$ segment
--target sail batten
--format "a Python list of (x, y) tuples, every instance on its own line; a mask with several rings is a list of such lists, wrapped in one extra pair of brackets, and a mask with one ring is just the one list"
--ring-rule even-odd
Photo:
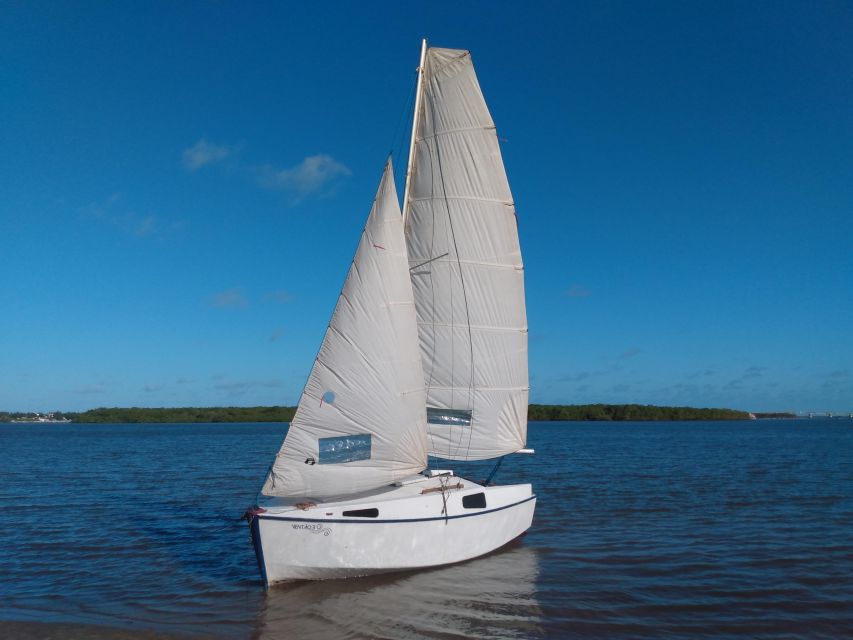
[(418, 119), (407, 193), (406, 235), (427, 395), (428, 414), (437, 418), (428, 424), (431, 456), (454, 459), (480, 459), (497, 457), (524, 448), (526, 440), (528, 384), (527, 359), (527, 323), (524, 298), (523, 265), (520, 252), (514, 203), (504, 169), (495, 127), (482, 95), (469, 52), (462, 50), (431, 48), (427, 51), (424, 71), (422, 105)]
[(426, 465), (425, 396), (418, 344), (415, 310), (401, 216), (389, 160), (339, 299), (289, 430), (262, 491), (267, 495), (324, 499), (378, 488), (422, 470)]

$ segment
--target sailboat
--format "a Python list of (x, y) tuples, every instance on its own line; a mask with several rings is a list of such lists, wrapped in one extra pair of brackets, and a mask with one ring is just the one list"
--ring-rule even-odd
[(452, 564), (484, 555), (517, 538), (531, 526), (536, 500), (531, 484), (499, 486), (458, 477), (450, 469), (427, 469), (429, 456), (447, 461), (498, 460), (512, 453), (532, 453), (526, 446), (528, 393), (527, 336), (523, 270), (514, 204), (506, 177), (494, 125), (485, 102), (468, 51), (430, 47), (422, 41), (403, 206), (401, 212), (389, 157), (353, 260), (293, 420), (263, 486), (258, 504), (246, 513), (264, 585), (288, 581), (339, 578)]

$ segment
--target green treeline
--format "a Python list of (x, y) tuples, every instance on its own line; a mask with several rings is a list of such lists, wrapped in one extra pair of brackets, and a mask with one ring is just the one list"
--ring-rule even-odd
[(745, 420), (750, 418), (747, 412), (728, 409), (654, 406), (633, 404), (619, 405), (603, 404), (581, 405), (546, 405), (530, 404), (527, 417), (532, 421), (651, 421), (716, 420)]
[(99, 408), (76, 414), (65, 414), (75, 422), (86, 423), (197, 423), (272, 422), (290, 422), (295, 412), (295, 407), (274, 406), (266, 407), (159, 408)]
[[(156, 408), (99, 408), (79, 413), (65, 412), (55, 416), (68, 418), (77, 423), (186, 423), (291, 422), (296, 407), (273, 406), (267, 407)], [(750, 418), (747, 412), (725, 409), (678, 407), (667, 407), (631, 404), (625, 405), (596, 404), (590, 405), (550, 405), (530, 404), (528, 414), (530, 421), (651, 421), (692, 420), (744, 420)], [(24, 415), (20, 413), (0, 412), (0, 422), (7, 422)]]

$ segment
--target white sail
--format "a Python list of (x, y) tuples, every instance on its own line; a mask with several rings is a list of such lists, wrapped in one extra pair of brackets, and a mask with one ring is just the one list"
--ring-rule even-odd
[(415, 313), (401, 215), (389, 159), (374, 203), (325, 337), (286, 437), (262, 491), (266, 495), (313, 498), (319, 500), (378, 488), (426, 468), (425, 392), (419, 352)]
[(513, 199), (506, 178), (494, 124), (484, 101), (468, 51), (430, 48), (425, 61), (422, 102), (417, 127), (406, 214), (406, 233), (426, 386), (430, 455), (452, 459), (486, 459), (517, 451), (525, 446), (528, 402), (527, 331), (522, 264)]

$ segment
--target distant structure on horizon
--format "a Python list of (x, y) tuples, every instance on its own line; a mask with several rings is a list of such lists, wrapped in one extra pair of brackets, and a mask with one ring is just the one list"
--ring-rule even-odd
[(71, 419), (64, 417), (61, 413), (55, 412), (50, 412), (43, 414), (37, 412), (33, 414), (28, 414), (14, 419), (10, 422), (17, 423), (70, 423)]
[(759, 419), (779, 418), (798, 419), (828, 418), (837, 419), (844, 419), (853, 418), (853, 412), (841, 411), (842, 412), (824, 411), (792, 411), (783, 412), (754, 412), (749, 415), (754, 415)]

